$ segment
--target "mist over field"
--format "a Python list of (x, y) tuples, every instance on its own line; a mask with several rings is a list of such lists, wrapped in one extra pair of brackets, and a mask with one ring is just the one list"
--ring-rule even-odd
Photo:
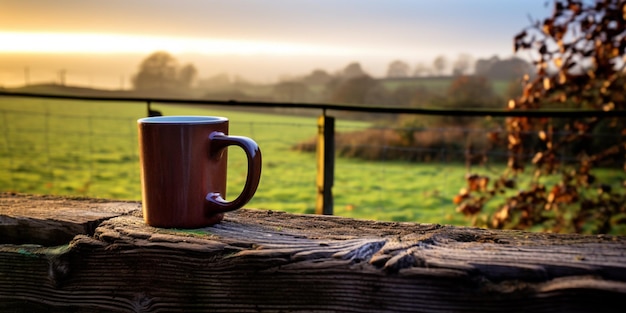
[(507, 58), (513, 55), (512, 37), (531, 22), (528, 18), (540, 16), (547, 8), (543, 0), (471, 1), (450, 0), (438, 2), (397, 0), (388, 3), (376, 1), (300, 1), (296, 3), (280, 1), (259, 2), (244, 0), (233, 2), (206, 1), (158, 2), (137, 0), (130, 3), (108, 2), (92, 3), (74, 0), (47, 2), (3, 1), (0, 13), (0, 82), (0, 87), (15, 87), (24, 85), (59, 82), (62, 75), (64, 84), (85, 87), (111, 89), (131, 89), (131, 76), (136, 73), (140, 62), (151, 53), (162, 50), (171, 53), (180, 63), (192, 63), (197, 68), (199, 80), (224, 73), (257, 84), (273, 83), (308, 74), (317, 68), (333, 74), (353, 62), (359, 62), (366, 73), (375, 78), (384, 78), (389, 64), (395, 60), (403, 61), (413, 67), (421, 63), (429, 65), (441, 54), (451, 61), (465, 53), (476, 59), (493, 57)]
[[(37, 53), (0, 53), (0, 87), (11, 88), (31, 84), (40, 84), (57, 83), (59, 71), (65, 71), (65, 85), (103, 89), (132, 89), (131, 77), (138, 72), (140, 63), (149, 55), (132, 53), (96, 54), (65, 53), (61, 54)], [(320, 69), (332, 74), (341, 70), (350, 62), (358, 62), (369, 75), (380, 78), (385, 77), (390, 63), (397, 59), (403, 60), (412, 66), (418, 64), (431, 65), (436, 56), (419, 58), (397, 58), (373, 55), (364, 61), (348, 56), (292, 56), (270, 55), (207, 55), (185, 53), (181, 54), (173, 54), (180, 63), (191, 63), (198, 69), (199, 79), (207, 78), (221, 74), (226, 74), (232, 77), (239, 77), (252, 83), (269, 84), (308, 74), (314, 70)], [(449, 59), (452, 63), (455, 54)], [(486, 54), (485, 58), (493, 56)]]

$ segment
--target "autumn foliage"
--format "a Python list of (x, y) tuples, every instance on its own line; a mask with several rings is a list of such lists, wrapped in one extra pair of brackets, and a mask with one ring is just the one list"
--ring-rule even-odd
[[(521, 96), (506, 103), (509, 110), (528, 110), (559, 109), (616, 112), (602, 117), (590, 113), (568, 118), (547, 118), (513, 117), (507, 118), (504, 132), (490, 134), (489, 138), (494, 144), (505, 145), (508, 151), (508, 162), (505, 170), (495, 179), (475, 174), (467, 175), (467, 185), (454, 199), (458, 211), (474, 218), (475, 225), (499, 228), (528, 229), (557, 232), (602, 233), (626, 233), (626, 182), (601, 182), (594, 173), (600, 167), (626, 172), (626, 116), (616, 113), (626, 111), (626, 0), (611, 0), (590, 2), (570, 0), (554, 1), (552, 15), (526, 28), (514, 38), (514, 51), (528, 51), (533, 58), (538, 74), (533, 78), (525, 77)], [(529, 182), (520, 185), (522, 175), (532, 176)], [(482, 213), (489, 205), (496, 206), (490, 215)], [(610, 138), (598, 137), (599, 132), (613, 134)], [(565, 153), (574, 157), (566, 158)]]

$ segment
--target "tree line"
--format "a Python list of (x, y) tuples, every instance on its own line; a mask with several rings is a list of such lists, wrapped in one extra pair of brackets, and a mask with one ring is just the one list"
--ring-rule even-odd
[[(399, 103), (390, 97), (381, 96), (382, 88), (377, 82), (383, 79), (403, 79), (440, 77), (445, 78), (466, 76), (472, 67), (472, 57), (467, 54), (461, 54), (451, 65), (453, 75), (444, 75), (444, 70), (450, 66), (445, 56), (439, 56), (434, 59), (430, 68), (423, 63), (417, 64), (413, 70), (407, 62), (399, 60), (390, 61), (385, 78), (376, 78), (366, 72), (359, 62), (351, 62), (341, 69), (331, 73), (321, 69), (315, 69), (305, 75), (281, 80), (273, 86), (273, 99), (256, 99), (264, 100), (304, 102), (309, 101), (325, 101), (345, 103), (370, 104), (374, 101), (381, 101), (378, 105), (410, 105), (406, 103)], [(205, 78), (201, 78), (195, 65), (190, 63), (181, 65), (175, 57), (166, 51), (157, 51), (145, 58), (139, 66), (138, 71), (132, 78), (133, 89), (142, 92), (197, 95), (199, 91), (205, 90), (208, 96), (239, 98), (254, 100), (255, 95), (248, 93), (246, 89), (254, 84), (239, 76), (232, 77), (226, 74), (220, 74)], [(504, 59), (494, 56), (488, 59), (479, 59), (474, 62), (474, 75), (493, 80), (511, 80), (526, 74), (532, 74), (532, 66), (523, 60), (515, 57)]]

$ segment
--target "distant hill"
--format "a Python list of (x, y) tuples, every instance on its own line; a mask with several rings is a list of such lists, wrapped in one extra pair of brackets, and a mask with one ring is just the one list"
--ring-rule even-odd
[(198, 97), (197, 93), (189, 92), (190, 93), (168, 91), (160, 89), (156, 90), (137, 91), (135, 90), (120, 90), (98, 89), (74, 86), (61, 85), (52, 83), (46, 84), (35, 84), (21, 87), (0, 89), (9, 92), (36, 93), (58, 95), (83, 96), (100, 97), (117, 97), (140, 98), (169, 98), (192, 99)]
[(38, 93), (58, 95), (88, 96), (111, 96), (128, 97), (139, 96), (137, 92), (125, 90), (113, 90), (97, 89), (81, 87), (60, 85), (51, 83), (49, 84), (37, 84), (14, 88), (6, 88), (3, 90), (10, 92), (33, 93)]

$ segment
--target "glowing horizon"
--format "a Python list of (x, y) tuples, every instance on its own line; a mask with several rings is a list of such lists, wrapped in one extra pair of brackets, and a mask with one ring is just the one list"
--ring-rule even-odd
[(119, 53), (151, 53), (155, 51), (166, 51), (172, 53), (194, 53), (210, 55), (230, 54), (239, 55), (343, 55), (355, 53), (355, 49), (338, 48), (318, 45), (310, 45), (279, 42), (212, 39), (149, 36), (135, 35), (124, 35), (108, 33), (63, 33), (41, 32), (0, 32), (0, 42), (9, 43), (0, 46), (0, 53), (50, 53), (54, 54), (71, 53), (92, 53), (96, 54)]

